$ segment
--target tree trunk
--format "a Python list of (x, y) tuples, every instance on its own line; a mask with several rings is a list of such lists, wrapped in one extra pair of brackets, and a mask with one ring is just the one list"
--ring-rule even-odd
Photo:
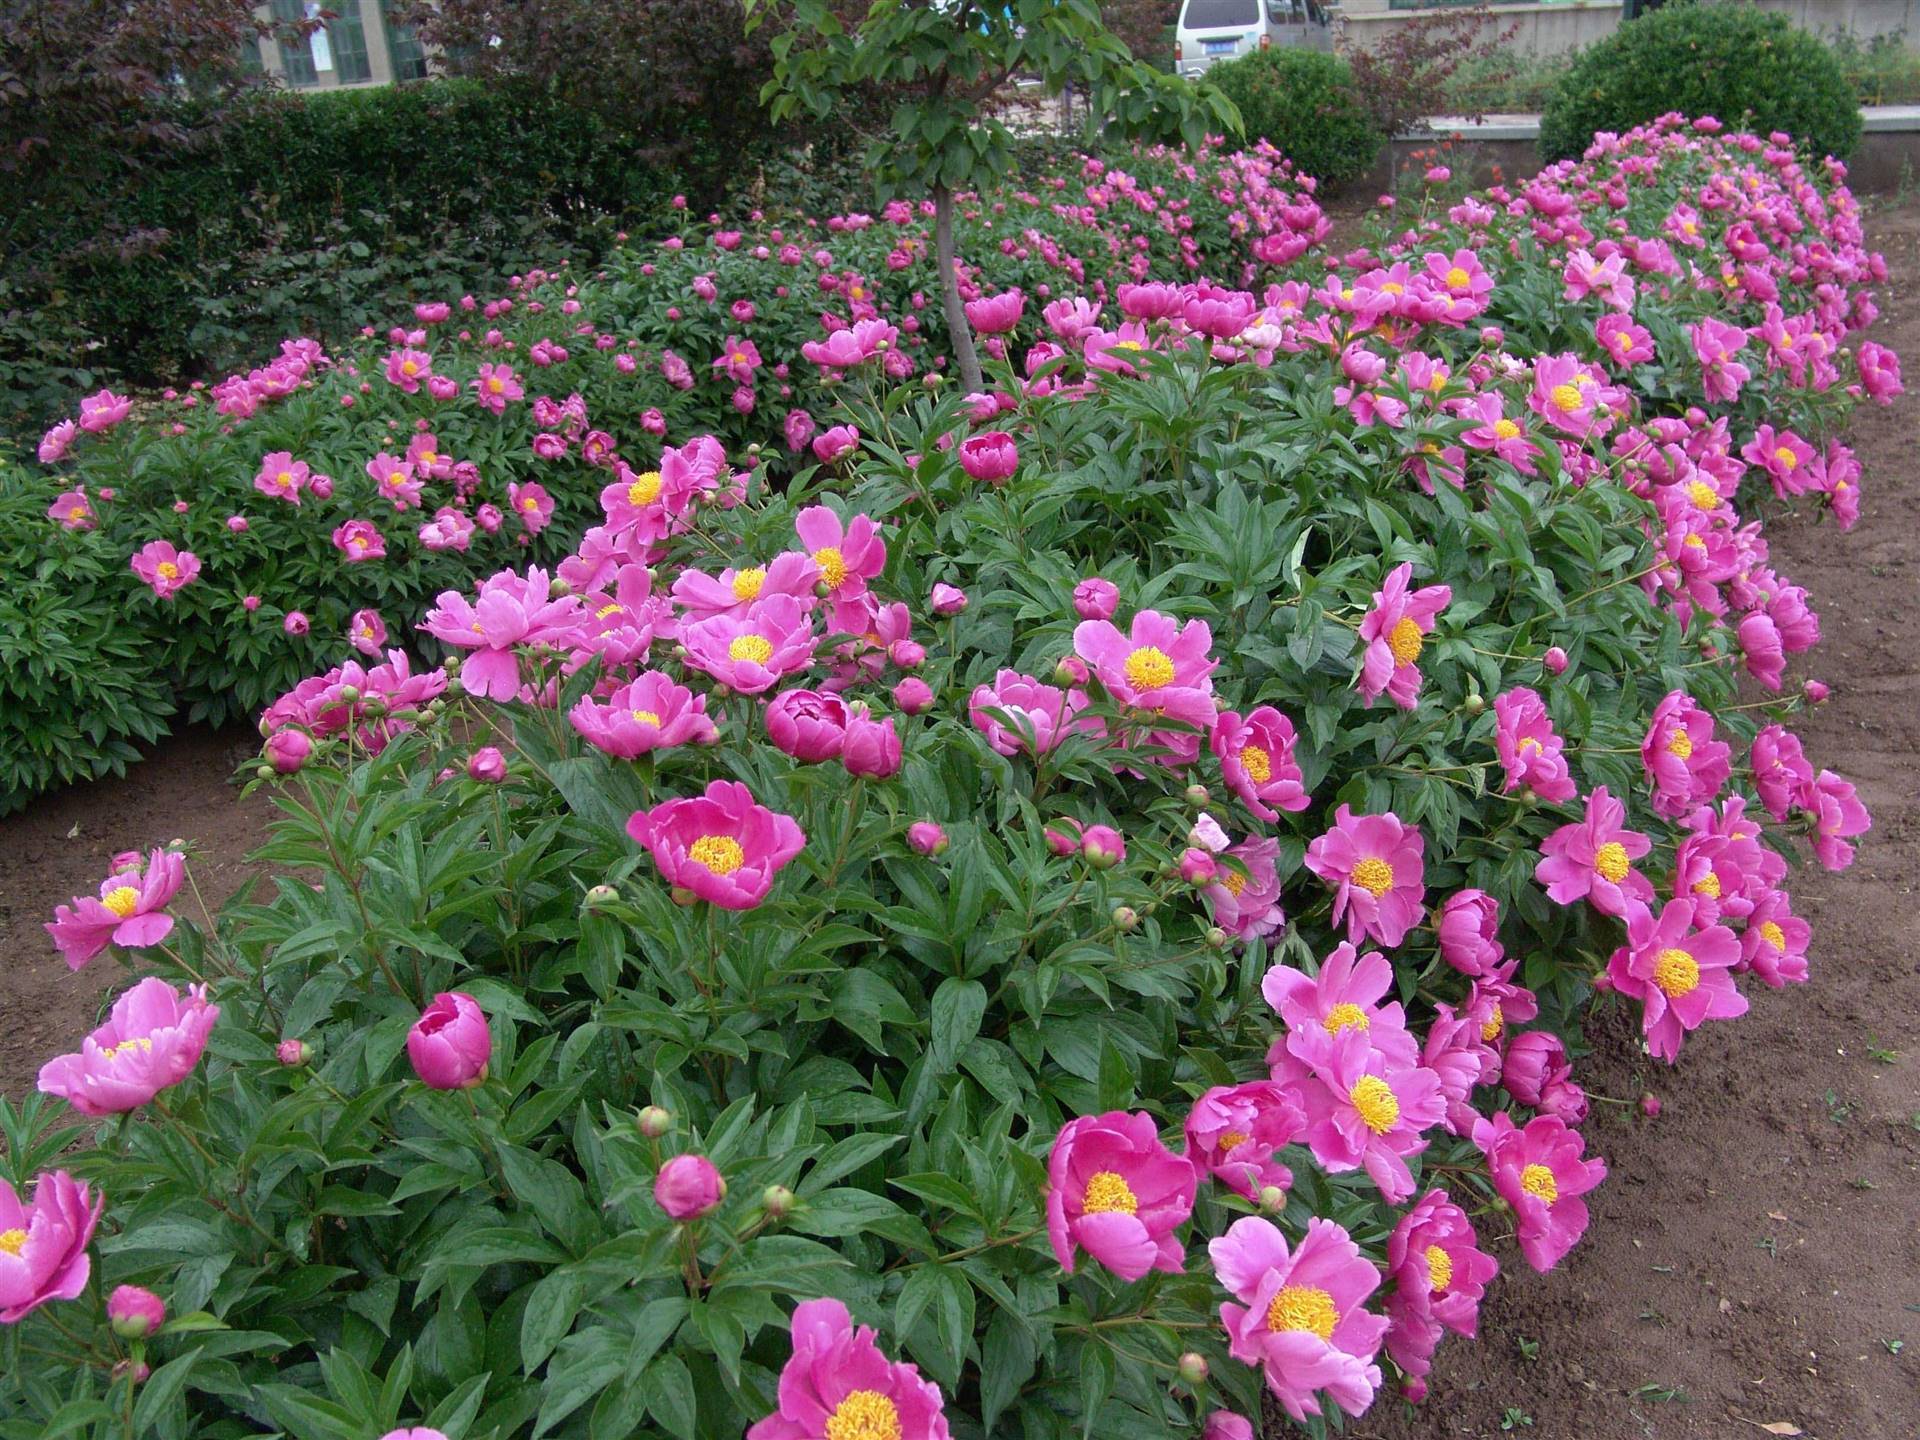
[(936, 252), (944, 316), (950, 339), (950, 349), (968, 393), (981, 393), (985, 388), (978, 359), (960, 295), (953, 234), (953, 196), (944, 183), (934, 187)]

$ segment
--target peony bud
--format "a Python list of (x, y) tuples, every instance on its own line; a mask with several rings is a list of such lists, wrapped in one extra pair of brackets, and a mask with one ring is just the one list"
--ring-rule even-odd
[(792, 1209), (797, 1200), (794, 1193), (783, 1185), (769, 1185), (764, 1189), (761, 1199), (762, 1208), (770, 1218), (777, 1220), (785, 1217)]
[(1130, 907), (1123, 905), (1115, 908), (1112, 913), (1112, 919), (1115, 926), (1123, 932), (1130, 933), (1137, 928), (1139, 921), (1138, 913)]
[(955, 615), (965, 610), (968, 604), (968, 596), (964, 590), (944, 583), (937, 583), (932, 587), (930, 604), (934, 613), (943, 616)]
[(894, 702), (902, 712), (910, 716), (917, 716), (926, 712), (934, 703), (933, 692), (926, 682), (915, 676), (909, 676), (898, 683), (891, 692)]
[(1212, 948), (1219, 949), (1224, 948), (1228, 943), (1230, 938), (1227, 931), (1223, 927), (1213, 926), (1208, 928), (1205, 939)]
[(591, 911), (598, 911), (618, 900), (618, 892), (615, 887), (604, 884), (592, 886), (587, 892), (584, 898), (585, 907)]
[(1649, 1119), (1657, 1119), (1661, 1113), (1663, 1103), (1651, 1093), (1646, 1093), (1640, 1098), (1639, 1107), (1642, 1114)]
[(1258, 1196), (1258, 1203), (1261, 1210), (1269, 1214), (1278, 1214), (1284, 1210), (1287, 1197), (1285, 1189), (1277, 1185), (1267, 1185), (1262, 1188)]
[(726, 1193), (725, 1180), (711, 1162), (702, 1156), (687, 1154), (670, 1158), (660, 1169), (653, 1188), (656, 1201), (669, 1216), (678, 1221), (687, 1221), (709, 1213), (721, 1203)]
[(922, 821), (911, 824), (908, 830), (908, 842), (917, 853), (926, 856), (939, 856), (949, 847), (949, 840), (941, 826), (934, 822)]
[(437, 994), (408, 1033), (406, 1043), (409, 1059), (420, 1079), (431, 1088), (445, 1090), (473, 1088), (486, 1078), (491, 1052), (491, 1039), (485, 1014), (471, 996), (458, 992)]
[(1547, 650), (1543, 656), (1543, 666), (1549, 674), (1556, 676), (1563, 674), (1568, 666), (1568, 658), (1565, 651), (1560, 646), (1553, 646)]
[(1080, 838), (1080, 848), (1088, 863), (1098, 869), (1108, 869), (1126, 860), (1126, 850), (1124, 839), (1118, 830), (1104, 824), (1085, 827)]
[(313, 1056), (313, 1050), (310, 1044), (303, 1040), (290, 1038), (280, 1041), (276, 1048), (276, 1058), (279, 1064), (291, 1068), (302, 1067), (309, 1063)]
[(1196, 783), (1186, 787), (1184, 794), (1188, 803), (1197, 807), (1203, 807), (1210, 803), (1210, 793), (1206, 786)]
[(1195, 1352), (1190, 1351), (1182, 1354), (1177, 1361), (1177, 1370), (1180, 1380), (1190, 1386), (1196, 1387), (1205, 1383), (1209, 1375), (1209, 1367), (1205, 1357)]
[(1826, 701), (1831, 693), (1828, 685), (1816, 679), (1807, 679), (1803, 685), (1803, 692), (1808, 702), (1812, 704), (1820, 704)]
[(487, 746), (478, 750), (470, 757), (467, 767), (468, 777), (477, 782), (492, 784), (501, 782), (506, 778), (507, 768), (503, 755), (497, 747)]
[(639, 1112), (636, 1118), (636, 1125), (642, 1134), (650, 1138), (661, 1138), (671, 1129), (673, 1118), (671, 1112), (657, 1105), (648, 1105)]
[(164, 1324), (166, 1317), (165, 1305), (155, 1293), (142, 1287), (121, 1285), (113, 1291), (107, 1302), (107, 1314), (114, 1333), (122, 1339), (133, 1340), (143, 1339), (154, 1333)]
[(313, 748), (313, 742), (307, 734), (299, 730), (285, 729), (275, 733), (267, 740), (265, 748), (266, 759), (272, 771), (283, 775), (297, 773), (306, 763)]
[(1096, 576), (1084, 579), (1077, 584), (1073, 593), (1073, 605), (1077, 615), (1084, 620), (1096, 621), (1109, 619), (1118, 607), (1119, 591), (1112, 582)]
[(1183, 851), (1178, 864), (1178, 872), (1184, 882), (1197, 888), (1206, 886), (1216, 878), (1218, 871), (1217, 864), (1209, 852), (1197, 847), (1190, 847)]

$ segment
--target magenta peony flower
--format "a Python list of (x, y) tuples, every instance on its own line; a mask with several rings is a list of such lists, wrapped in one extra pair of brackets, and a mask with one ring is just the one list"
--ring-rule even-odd
[(1497, 1190), (1514, 1210), (1517, 1235), (1523, 1254), (1533, 1268), (1543, 1272), (1554, 1267), (1584, 1232), (1589, 1218), (1586, 1204), (1579, 1198), (1603, 1181), (1608, 1170), (1603, 1159), (1583, 1159), (1584, 1140), (1557, 1116), (1538, 1115), (1521, 1130), (1503, 1110), (1475, 1123), (1471, 1138), (1484, 1154)]
[(460, 992), (437, 993), (407, 1034), (406, 1046), (409, 1059), (418, 1077), (430, 1088), (442, 1090), (469, 1089), (486, 1080), (493, 1045), (486, 1016), (474, 998)]
[(115, 867), (115, 872), (100, 884), (98, 897), (75, 896), (71, 905), (56, 906), (54, 920), (43, 924), (71, 970), (77, 970), (111, 943), (130, 950), (158, 944), (170, 934), (175, 920), (163, 910), (177, 892), (185, 879), (184, 857), (176, 851), (157, 848), (149, 852), (144, 869)]
[(1741, 944), (1731, 931), (1717, 924), (1694, 931), (1694, 904), (1685, 898), (1669, 901), (1657, 915), (1645, 909), (1628, 918), (1628, 944), (1615, 951), (1606, 970), (1615, 991), (1643, 1001), (1643, 1028), (1651, 1055), (1672, 1062), (1676, 1059), (1686, 1034), (1708, 1019), (1733, 1018), (1747, 1012), (1748, 1004), (1735, 985), (1730, 971), (1741, 961)]
[(948, 848), (949, 842), (944, 829), (934, 821), (919, 821), (910, 825), (907, 834), (908, 843), (916, 852), (924, 856), (933, 857), (940, 855)]
[(778, 1389), (779, 1409), (748, 1428), (745, 1440), (919, 1440), (949, 1440), (939, 1387), (921, 1378), (914, 1364), (888, 1361), (875, 1345), (875, 1331), (865, 1326), (854, 1329), (847, 1307), (836, 1298), (801, 1302), (792, 1316), (793, 1353), (781, 1373)]
[(1243, 1416), (1224, 1410), (1215, 1410), (1209, 1413), (1204, 1423), (1201, 1440), (1255, 1440), (1252, 1423)]
[(130, 398), (117, 395), (109, 389), (102, 390), (83, 398), (80, 403), (79, 428), (90, 433), (101, 434), (113, 428), (127, 418), (133, 405)]
[(1314, 977), (1287, 965), (1270, 966), (1262, 980), (1262, 994), (1287, 1028), (1269, 1050), (1268, 1061), (1278, 1079), (1297, 1078), (1307, 1068), (1330, 1062), (1332, 1051), (1345, 1031), (1356, 1030), (1366, 1035), (1369, 1048), (1394, 1064), (1403, 1067), (1418, 1064), (1417, 1045), (1407, 1026), (1405, 1012), (1398, 1000), (1382, 1001), (1394, 988), (1393, 966), (1377, 950), (1358, 954), (1353, 944), (1343, 943), (1328, 955)]
[(1216, 863), (1216, 875), (1205, 891), (1214, 923), (1237, 940), (1274, 934), (1285, 925), (1285, 915), (1278, 901), (1282, 887), (1277, 870), (1278, 840), (1267, 837), (1246, 840), (1227, 849)]
[(105, 1200), (64, 1171), (44, 1172), (36, 1178), (31, 1205), (23, 1204), (11, 1184), (0, 1178), (0, 1324), (14, 1324), (48, 1301), (75, 1299), (83, 1292), (92, 1269), (87, 1249), (104, 1209)]
[(968, 596), (964, 590), (945, 583), (935, 583), (931, 589), (930, 608), (934, 614), (942, 616), (956, 615), (965, 610), (968, 603)]
[(1651, 805), (1658, 814), (1677, 819), (1702, 802), (1711, 800), (1726, 782), (1731, 772), (1730, 746), (1713, 739), (1714, 719), (1683, 691), (1676, 689), (1663, 698), (1656, 708), (1642, 746), (1643, 767), (1652, 786)]
[(509, 485), (510, 508), (519, 518), (526, 533), (537, 535), (551, 523), (554, 510), (554, 501), (545, 488), (537, 483), (530, 482), (525, 484), (513, 483)]
[(781, 692), (766, 706), (765, 721), (770, 740), (781, 751), (805, 763), (816, 763), (840, 757), (851, 712), (845, 702), (836, 694), (797, 688)]
[(332, 532), (332, 541), (347, 563), (357, 563), (384, 558), (386, 551), (383, 537), (373, 522), (362, 519), (349, 519)]
[(860, 436), (857, 427), (850, 425), (835, 425), (812, 439), (811, 446), (816, 459), (823, 465), (830, 465), (852, 453), (860, 446)]
[(286, 613), (282, 622), (283, 632), (292, 637), (299, 637), (308, 634), (310, 629), (310, 620), (303, 611), (293, 610)]
[(1504, 953), (1498, 938), (1499, 916), (1498, 902), (1480, 889), (1467, 889), (1452, 895), (1442, 904), (1436, 918), (1440, 951), (1443, 959), (1456, 970), (1471, 977), (1486, 975), (1501, 964)]
[(40, 1092), (65, 1098), (78, 1112), (94, 1116), (128, 1112), (150, 1102), (159, 1091), (185, 1080), (197, 1064), (220, 1010), (207, 1002), (205, 985), (191, 987), (184, 997), (165, 981), (147, 976), (116, 999), (106, 1023), (84, 1038), (80, 1052), (56, 1057), (41, 1068), (37, 1081)]
[(742, 614), (757, 602), (779, 594), (790, 595), (810, 611), (821, 572), (808, 555), (795, 551), (783, 551), (766, 565), (724, 569), (717, 578), (693, 568), (684, 569), (675, 577), (671, 590), (673, 601), (695, 622), (719, 613)]
[(752, 909), (765, 899), (779, 870), (800, 852), (807, 838), (793, 818), (757, 804), (747, 786), (736, 781), (710, 781), (702, 797), (675, 799), (631, 815), (627, 834), (650, 851), (665, 881), (676, 890), (726, 909)]
[(1427, 1149), (1424, 1132), (1444, 1119), (1446, 1104), (1439, 1075), (1425, 1067), (1398, 1065), (1373, 1048), (1367, 1030), (1355, 1026), (1335, 1036), (1311, 1074), (1298, 1079), (1293, 1086), (1307, 1118), (1304, 1138), (1321, 1168), (1333, 1175), (1363, 1168), (1389, 1204), (1402, 1204), (1416, 1188), (1406, 1159)]
[(1632, 868), (1632, 862), (1648, 854), (1652, 843), (1646, 835), (1624, 829), (1625, 807), (1601, 785), (1587, 798), (1585, 819), (1561, 826), (1541, 844), (1542, 860), (1535, 866), (1535, 877), (1555, 902), (1566, 905), (1584, 898), (1602, 913), (1624, 919), (1647, 906), (1654, 894), (1651, 883)]
[(1786, 892), (1773, 891), (1759, 901), (1749, 916), (1741, 938), (1742, 968), (1748, 970), (1771, 988), (1781, 988), (1788, 983), (1805, 983), (1809, 974), (1806, 950), (1811, 938), (1811, 927), (1807, 921), (1792, 914)]
[(378, 612), (370, 609), (362, 609), (354, 613), (349, 622), (348, 639), (354, 649), (365, 655), (377, 657), (381, 654), (388, 638), (388, 632), (383, 619)]
[(703, 1156), (685, 1154), (669, 1158), (660, 1168), (653, 1187), (654, 1198), (669, 1217), (682, 1222), (701, 1217), (718, 1207), (727, 1192), (726, 1182), (716, 1167)]
[(1498, 1273), (1498, 1261), (1478, 1248), (1477, 1238), (1466, 1213), (1441, 1189), (1429, 1190), (1398, 1222), (1388, 1240), (1387, 1271), (1396, 1288), (1385, 1306), (1390, 1323), (1386, 1338), (1387, 1353), (1405, 1374), (1417, 1380), (1425, 1377), (1443, 1329), (1471, 1338), (1476, 1335), (1478, 1309), (1486, 1287)]
[(1872, 825), (1866, 806), (1858, 799), (1854, 786), (1832, 771), (1822, 770), (1810, 785), (1803, 787), (1797, 803), (1813, 817), (1815, 827), (1813, 847), (1817, 860), (1831, 872), (1851, 866), (1856, 849), (1848, 840), (1866, 832)]
[(1114, 1111), (1070, 1120), (1057, 1135), (1049, 1159), (1047, 1226), (1052, 1248), (1063, 1269), (1072, 1274), (1076, 1250), (1085, 1249), (1095, 1260), (1128, 1281), (1137, 1280), (1152, 1270), (1180, 1273), (1185, 1250), (1173, 1232), (1190, 1217), (1199, 1179), (1193, 1164), (1163, 1146), (1151, 1115)]
[(834, 624), (850, 633), (863, 633), (865, 628), (842, 623), (843, 618), (854, 618), (842, 612), (866, 595), (868, 581), (878, 576), (886, 566), (887, 548), (875, 522), (863, 513), (844, 523), (828, 506), (818, 505), (801, 510), (795, 521), (796, 534), (819, 570), (819, 581), (835, 608)]
[(1567, 1080), (1571, 1072), (1563, 1042), (1552, 1031), (1536, 1030), (1515, 1035), (1509, 1044), (1501, 1065), (1501, 1082), (1511, 1095), (1523, 1105), (1538, 1109), (1543, 1091), (1549, 1085)]
[(1349, 941), (1358, 943), (1364, 935), (1392, 948), (1422, 919), (1424, 892), (1423, 836), (1417, 827), (1407, 826), (1394, 814), (1353, 816), (1344, 803), (1337, 808), (1335, 827), (1309, 844), (1304, 865), (1336, 890), (1332, 915), (1335, 925), (1345, 916)]
[(130, 558), (130, 567), (141, 580), (150, 586), (158, 599), (169, 599), (197, 577), (201, 568), (200, 560), (191, 552), (178, 550), (168, 541), (153, 541), (146, 544)]
[(1273, 706), (1260, 706), (1243, 717), (1232, 710), (1219, 714), (1210, 736), (1210, 748), (1220, 760), (1227, 784), (1255, 816), (1269, 823), (1279, 819), (1279, 811), (1305, 810), (1310, 800), (1302, 786), (1302, 772), (1292, 757), (1297, 735), (1291, 721)]
[(1366, 646), (1362, 670), (1356, 683), (1369, 705), (1383, 691), (1403, 709), (1415, 709), (1421, 677), (1417, 662), (1439, 612), (1451, 602), (1451, 587), (1439, 585), (1408, 592), (1413, 565), (1404, 562), (1389, 573), (1381, 590), (1374, 592), (1373, 607), (1363, 619), (1358, 633)]
[(1059, 688), (1010, 669), (999, 670), (993, 685), (977, 685), (969, 699), (969, 715), (973, 725), (982, 732), (995, 752), (1010, 757), (1020, 753), (1045, 754), (1072, 733), (1100, 733), (1103, 725), (1097, 720), (1076, 718), (1089, 702), (1084, 690)]
[(403, 347), (390, 352), (385, 363), (385, 374), (387, 379), (406, 393), (417, 393), (421, 385), (432, 373), (432, 358), (428, 352)]
[(1018, 325), (1024, 310), (1025, 298), (1019, 288), (1012, 288), (997, 295), (964, 302), (964, 311), (969, 325), (978, 333), (985, 335), (997, 335), (1011, 333)]
[(263, 750), (267, 760), (276, 773), (284, 775), (293, 774), (303, 769), (313, 751), (313, 741), (306, 733), (295, 729), (283, 729), (268, 737)]
[(1074, 630), (1074, 653), (1084, 662), (1118, 703), (1162, 714), (1168, 718), (1203, 729), (1211, 726), (1217, 715), (1210, 677), (1218, 662), (1207, 657), (1213, 641), (1210, 629), (1202, 620), (1191, 620), (1181, 627), (1174, 618), (1146, 609), (1134, 614), (1129, 634), (1123, 635), (1109, 620), (1082, 621)]
[(503, 702), (516, 698), (521, 687), (517, 650), (522, 646), (546, 644), (570, 646), (587, 614), (578, 596), (553, 596), (549, 573), (534, 566), (521, 576), (505, 570), (483, 581), (472, 600), (456, 591), (442, 591), (420, 627), (451, 647), (468, 651), (459, 675), (466, 689), (475, 695)]
[(840, 758), (848, 773), (857, 777), (875, 779), (889, 779), (900, 770), (903, 749), (892, 717), (877, 722), (861, 710), (856, 710), (847, 720)]
[(1230, 1087), (1214, 1086), (1195, 1101), (1185, 1121), (1186, 1157), (1195, 1167), (1209, 1173), (1246, 1199), (1256, 1200), (1265, 1187), (1290, 1188), (1292, 1172), (1274, 1157), (1279, 1149), (1298, 1140), (1306, 1118), (1287, 1087), (1268, 1081), (1257, 1081)]
[(467, 766), (467, 774), (470, 779), (481, 783), (496, 784), (505, 780), (508, 766), (502, 753), (496, 746), (486, 746), (477, 750), (470, 756)]
[(262, 494), (287, 501), (297, 506), (301, 504), (301, 491), (306, 487), (311, 475), (310, 467), (304, 462), (297, 462), (289, 451), (267, 453), (262, 459), (261, 467), (253, 482), (254, 488)]
[(1517, 686), (1495, 697), (1496, 749), (1506, 774), (1504, 791), (1529, 790), (1543, 799), (1557, 804), (1574, 799), (1578, 792), (1562, 753), (1562, 740), (1554, 731), (1545, 706), (1538, 694), (1528, 687)]
[(107, 1317), (116, 1335), (128, 1340), (143, 1339), (157, 1331), (165, 1323), (166, 1313), (164, 1302), (150, 1290), (138, 1286), (120, 1285), (108, 1297), (106, 1308)]
[(685, 744), (708, 744), (718, 739), (718, 730), (706, 712), (706, 698), (674, 682), (663, 672), (651, 669), (613, 692), (603, 704), (585, 695), (567, 713), (572, 727), (595, 748), (620, 759), (631, 759), (654, 750)]
[(1111, 582), (1096, 576), (1078, 581), (1073, 593), (1073, 605), (1077, 615), (1084, 621), (1106, 621), (1115, 613), (1120, 598), (1118, 588)]
[(762, 694), (786, 677), (811, 666), (817, 642), (809, 613), (792, 595), (776, 593), (754, 603), (742, 614), (721, 613), (685, 626), (680, 634), (688, 665), (709, 675), (732, 690), (747, 694)]
[(1018, 450), (1011, 436), (1003, 431), (991, 431), (969, 437), (958, 446), (961, 466), (967, 475), (975, 480), (1000, 485), (1014, 474), (1018, 465)]
[(935, 700), (934, 692), (925, 681), (916, 676), (908, 676), (896, 684), (891, 693), (894, 703), (904, 713), (910, 716), (917, 716), (932, 708)]
[(1364, 1307), (1380, 1283), (1380, 1275), (1341, 1225), (1316, 1217), (1310, 1219), (1298, 1249), (1291, 1249), (1279, 1228), (1262, 1216), (1241, 1217), (1208, 1246), (1220, 1283), (1242, 1303), (1223, 1303), (1220, 1312), (1233, 1358), (1261, 1367), (1269, 1388), (1291, 1416), (1300, 1421), (1323, 1413), (1316, 1392), (1324, 1390), (1340, 1409), (1356, 1417), (1370, 1405), (1382, 1378), (1375, 1360), (1389, 1321)]

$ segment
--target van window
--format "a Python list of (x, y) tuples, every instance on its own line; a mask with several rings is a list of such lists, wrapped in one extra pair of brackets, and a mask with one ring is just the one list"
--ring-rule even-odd
[(1259, 21), (1258, 0), (1186, 0), (1185, 12), (1181, 23), (1183, 28), (1192, 31), (1254, 25)]

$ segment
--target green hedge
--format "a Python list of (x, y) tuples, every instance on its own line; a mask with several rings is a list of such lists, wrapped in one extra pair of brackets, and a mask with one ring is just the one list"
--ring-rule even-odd
[(1598, 131), (1622, 132), (1674, 110), (1695, 117), (1712, 115), (1733, 128), (1746, 128), (1762, 135), (1782, 129), (1813, 155), (1846, 158), (1860, 139), (1861, 123), (1856, 96), (1832, 48), (1812, 34), (1794, 26), (1784, 17), (1743, 6), (1676, 3), (1625, 24), (1613, 35), (1585, 49), (1557, 87), (1542, 117), (1540, 149), (1548, 162), (1581, 154)]
[(1259, 51), (1210, 69), (1206, 75), (1239, 107), (1247, 140), (1266, 139), (1292, 160), (1300, 173), (1316, 176), (1326, 186), (1337, 191), (1370, 172), (1386, 139), (1362, 103), (1350, 66), (1338, 57), (1305, 49), (1283, 47)]
[(297, 332), (332, 341), (369, 323), (386, 323), (414, 295), (497, 289), (503, 277), (528, 266), (597, 255), (616, 225), (647, 226), (677, 192), (710, 201), (738, 171), (740, 156), (696, 134), (676, 168), (663, 167), (651, 142), (535, 93), (458, 81), (297, 96), (262, 92), (214, 126), (204, 112), (179, 113), (186, 138), (141, 155), (75, 155), (57, 187), (0, 174), (0, 427), (29, 435), (52, 413), (69, 410), (77, 389), (107, 383), (157, 384), (226, 370)]

